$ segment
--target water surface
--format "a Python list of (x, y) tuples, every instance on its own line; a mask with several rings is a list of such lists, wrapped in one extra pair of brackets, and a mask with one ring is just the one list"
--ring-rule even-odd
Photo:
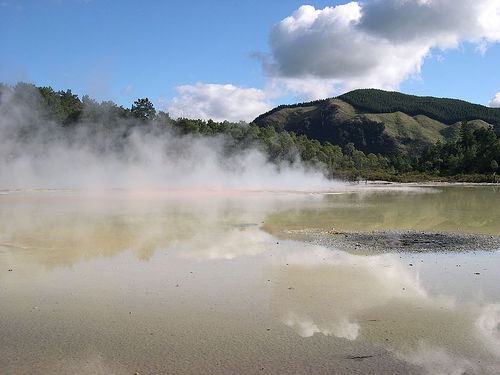
[(364, 188), (349, 186), (329, 193), (265, 192), (102, 192), (8, 192), (0, 196), (0, 374), (70, 374), (277, 373), (445, 373), (498, 373), (500, 361), (500, 253), (403, 254), (355, 255), (301, 241), (293, 233), (305, 229), (350, 230), (395, 229), (438, 230), (500, 235), (500, 192), (494, 187), (386, 187)]

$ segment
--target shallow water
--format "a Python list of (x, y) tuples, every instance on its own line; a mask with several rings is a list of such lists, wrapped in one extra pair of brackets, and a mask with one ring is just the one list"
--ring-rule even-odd
[(278, 373), (444, 373), (498, 373), (500, 355), (500, 253), (390, 254), (359, 256), (301, 241), (293, 232), (312, 229), (343, 230), (388, 229), (441, 230), (500, 235), (500, 192), (494, 187), (418, 187), (350, 186), (328, 193), (260, 192), (111, 192), (101, 193), (67, 192), (8, 192), (0, 196), (0, 374), (69, 374)]

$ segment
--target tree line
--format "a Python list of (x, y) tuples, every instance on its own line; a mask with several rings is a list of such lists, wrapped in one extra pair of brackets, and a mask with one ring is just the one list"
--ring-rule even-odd
[(337, 97), (355, 107), (373, 113), (390, 113), (401, 111), (411, 116), (420, 115), (425, 115), (431, 118), (449, 125), (465, 120), (474, 120), (479, 119), (499, 127), (500, 125), (500, 108), (492, 108), (455, 99), (413, 96), (397, 92), (391, 92), (375, 89), (360, 89), (349, 92)]
[(70, 90), (56, 91), (49, 87), (39, 87), (25, 83), (19, 83), (13, 87), (0, 85), (0, 102), (8, 95), (34, 109), (42, 121), (35, 119), (25, 121), (34, 121), (30, 126), (43, 126), (43, 121), (49, 120), (56, 123), (64, 131), (85, 127), (98, 136), (111, 133), (118, 141), (127, 139), (133, 129), (154, 133), (160, 137), (173, 133), (179, 136), (204, 137), (221, 137), (225, 140), (224, 149), (228, 154), (254, 148), (259, 150), (266, 155), (269, 161), (277, 164), (301, 162), (309, 166), (322, 169), (329, 178), (362, 179), (379, 179), (397, 181), (427, 180), (432, 179), (474, 181), (495, 181), (494, 173), (498, 170), (500, 161), (500, 137), (491, 126), (474, 130), (466, 121), (462, 123), (460, 133), (457, 139), (449, 142), (439, 142), (426, 148), (420, 155), (410, 156), (400, 153), (385, 157), (380, 153), (366, 153), (355, 148), (352, 142), (341, 145), (328, 141), (321, 142), (290, 131), (275, 129), (273, 125), (259, 126), (254, 123), (202, 120), (185, 118), (173, 119), (165, 111), (157, 111), (151, 101), (147, 98), (138, 99), (128, 109), (109, 101), (98, 102), (85, 94), (81, 99)]

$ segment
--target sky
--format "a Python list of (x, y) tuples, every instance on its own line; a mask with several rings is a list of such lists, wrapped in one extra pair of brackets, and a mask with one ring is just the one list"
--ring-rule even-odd
[(172, 117), (182, 117), (237, 121), (250, 121), (273, 106), (336, 96), (353, 89), (374, 87), (418, 95), (457, 98), (485, 105), (500, 106), (500, 0), (373, 0), (343, 1), (250, 0), (119, 1), (101, 0), (0, 0), (0, 82), (12, 85), (19, 81), (30, 82), (40, 86), (50, 86), (57, 90), (71, 89), (80, 96), (87, 94), (98, 100), (111, 100), (128, 108), (138, 98), (148, 97), (156, 108), (170, 113)]

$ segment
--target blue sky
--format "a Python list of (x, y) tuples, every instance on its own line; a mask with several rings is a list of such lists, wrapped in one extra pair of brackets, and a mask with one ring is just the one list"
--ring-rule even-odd
[[(71, 88), (76, 94), (87, 94), (99, 100), (111, 100), (128, 107), (136, 98), (148, 96), (158, 107), (180, 116), (221, 118), (250, 120), (254, 114), (278, 104), (337, 95), (349, 89), (361, 87), (380, 87), (420, 95), (454, 97), (486, 105), (500, 90), (500, 26), (494, 25), (500, 18), (499, 0), (412, 0), (408, 1), (396, 0), (367, 0), (340, 7), (347, 1), (240, 0), (174, 1), (36, 0), (32, 1), (0, 0), (0, 81), (10, 84), (20, 80), (57, 89)], [(453, 8), (442, 14), (445, 4), (453, 4)], [(471, 4), (481, 4), (471, 12)], [(463, 26), (456, 20), (465, 20)], [(400, 18), (403, 22), (390, 22)]]

